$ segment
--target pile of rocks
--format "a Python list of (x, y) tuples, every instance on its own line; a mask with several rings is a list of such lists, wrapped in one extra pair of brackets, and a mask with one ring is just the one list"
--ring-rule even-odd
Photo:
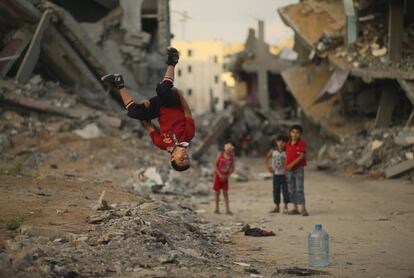
[(271, 110), (266, 113), (251, 109), (245, 109), (241, 117), (237, 118), (227, 134), (232, 141), (236, 143), (236, 145), (240, 151), (247, 155), (262, 155), (272, 146), (274, 141), (278, 134), (287, 134), (290, 127), (294, 124), (298, 124), (298, 120), (286, 120), (291, 118), (292, 111), (289, 109), (285, 111), (279, 111)]
[[(380, 175), (385, 173), (388, 178), (387, 170), (396, 167), (401, 164), (414, 159), (414, 133), (413, 129), (402, 129), (398, 127), (384, 129), (362, 130), (356, 134), (344, 138), (341, 143), (330, 145), (326, 145), (321, 148), (318, 154), (318, 169), (326, 169), (334, 165), (338, 168), (350, 168), (355, 174), (376, 173)], [(414, 172), (411, 168), (403, 167), (400, 172), (396, 172), (393, 176), (404, 175), (408, 178), (414, 178)]]
[(387, 56), (388, 52), (388, 19), (386, 13), (373, 13), (359, 18), (360, 30), (362, 30), (362, 35), (358, 37), (358, 41), (353, 45), (349, 47), (344, 45), (336, 49), (334, 55), (346, 59), (347, 63), (352, 63), (354, 67), (372, 69), (388, 69), (392, 68), (410, 71), (414, 68), (414, 49), (411, 45), (414, 37), (414, 25), (412, 24), (406, 27), (403, 38), (403, 42), (406, 47), (403, 47), (402, 52), (402, 57), (398, 63), (394, 63), (388, 60)]
[(33, 227), (22, 228), (21, 234), (8, 241), (7, 253), (0, 253), (0, 271), (6, 272), (3, 277), (10, 277), (17, 273), (29, 272), (37, 277), (101, 277), (113, 274), (121, 274), (134, 273), (135, 277), (142, 277), (150, 275), (187, 276), (193, 273), (215, 275), (230, 274), (228, 256), (220, 244), (226, 239), (222, 236), (218, 241), (216, 229), (210, 225), (199, 220), (190, 208), (184, 209), (177, 204), (151, 200), (142, 198), (137, 204), (113, 204), (85, 219), (90, 225), (89, 233), (81, 234), (67, 233), (63, 234), (53, 233), (38, 235)]

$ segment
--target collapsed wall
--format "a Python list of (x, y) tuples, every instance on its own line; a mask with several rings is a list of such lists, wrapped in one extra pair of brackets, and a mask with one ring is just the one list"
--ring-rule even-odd
[(151, 95), (155, 83), (161, 79), (164, 62), (162, 56), (170, 42), (169, 5), (168, 0), (150, 1), (58, 1), (45, 1), (8, 0), (0, 2), (0, 9), (3, 15), (0, 20), (0, 78), (11, 78), (22, 84), (26, 84), (34, 75), (39, 74), (42, 79), (56, 81), (75, 92), (87, 105), (117, 111), (117, 105), (107, 92), (109, 89), (100, 81), (100, 77), (111, 72), (118, 72), (124, 75), (126, 86), (136, 98)]

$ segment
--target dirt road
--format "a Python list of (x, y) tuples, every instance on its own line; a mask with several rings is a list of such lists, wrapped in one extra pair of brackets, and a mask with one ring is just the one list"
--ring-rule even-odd
[[(267, 213), (272, 207), (271, 181), (261, 181), (232, 184), (230, 192), (231, 204), (234, 216), (213, 214), (213, 203), (202, 207), (206, 212), (203, 216), (216, 223), (227, 225), (231, 223), (246, 222), (253, 226), (270, 228), (276, 233), (276, 237), (261, 238), (247, 237), (241, 232), (232, 237), (234, 243), (230, 248), (238, 262), (248, 263), (266, 277), (275, 273), (276, 268), (307, 267), (307, 234), (313, 230), (314, 224), (321, 223), (331, 236), (331, 265), (323, 269), (329, 272), (331, 277), (414, 277), (414, 206), (414, 184), (402, 184), (398, 181), (377, 181), (335, 176), (307, 169), (305, 176), (305, 190), (310, 217), (295, 216)], [(261, 161), (253, 160), (248, 164), (261, 166)]]

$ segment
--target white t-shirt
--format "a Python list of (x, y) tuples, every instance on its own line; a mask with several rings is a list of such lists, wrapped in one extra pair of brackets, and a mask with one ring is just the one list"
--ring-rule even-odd
[(286, 152), (284, 151), (280, 152), (279, 150), (275, 149), (273, 149), (272, 152), (272, 166), (274, 170), (274, 175), (284, 175), (285, 173), (284, 167), (285, 169)]

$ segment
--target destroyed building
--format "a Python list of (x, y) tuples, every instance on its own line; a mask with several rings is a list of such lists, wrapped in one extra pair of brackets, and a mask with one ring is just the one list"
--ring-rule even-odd
[[(170, 43), (171, 36), (168, 0), (152, 1), (148, 0), (130, 1), (126, 0), (116, 1), (65, 1), (61, 0), (51, 1), (29, 1), (23, 0), (11, 1), (7, 0), (0, 3), (0, 76), (3, 84), (13, 80), (20, 84), (39, 84), (42, 80), (57, 82), (67, 91), (76, 95), (83, 103), (96, 108), (108, 108), (112, 111), (119, 110), (115, 94), (108, 94), (108, 89), (100, 80), (101, 76), (114, 72), (122, 73), (127, 87), (136, 98), (152, 95), (154, 85), (162, 78), (164, 63), (163, 55)], [(18, 95), (14, 94), (7, 101), (22, 105)], [(11, 92), (2, 89), (2, 94), (6, 95)], [(35, 80), (30, 81), (35, 75)]]
[(258, 21), (258, 36), (256, 36), (255, 30), (251, 28), (248, 31), (248, 36), (244, 45), (244, 50), (228, 57), (226, 65), (227, 69), (232, 72), (233, 76), (236, 80), (236, 87), (237, 93), (242, 95), (241, 97), (249, 107), (259, 107), (263, 111), (267, 111), (272, 108), (284, 108), (293, 105), (294, 101), (287, 89), (281, 75), (282, 70), (286, 69), (291, 65), (290, 61), (281, 59), (277, 55), (273, 55), (270, 51), (269, 46), (265, 41), (264, 36), (264, 21)]
[[(386, 173), (388, 178), (387, 170), (402, 163), (412, 164), (412, 146), (410, 142), (403, 147), (393, 142), (401, 135), (403, 127), (409, 128), (413, 125), (414, 111), (414, 77), (413, 73), (414, 61), (414, 7), (412, 1), (376, 1), (328, 0), (323, 1), (307, 0), (278, 9), (278, 11), (285, 24), (293, 29), (295, 38), (294, 50), (298, 53), (297, 65), (282, 71), (283, 78), (307, 119), (320, 127), (322, 134), (344, 144), (322, 149), (319, 157), (324, 157), (328, 149), (328, 160), (339, 160), (342, 164), (353, 163), (357, 168), (356, 172), (364, 172), (370, 169)], [(406, 172), (412, 168), (405, 165), (399, 173)], [(396, 126), (401, 127), (396, 129), (388, 129)], [(341, 148), (345, 154), (338, 153)], [(349, 147), (343, 146), (348, 141)], [(355, 133), (359, 135), (350, 139)]]

